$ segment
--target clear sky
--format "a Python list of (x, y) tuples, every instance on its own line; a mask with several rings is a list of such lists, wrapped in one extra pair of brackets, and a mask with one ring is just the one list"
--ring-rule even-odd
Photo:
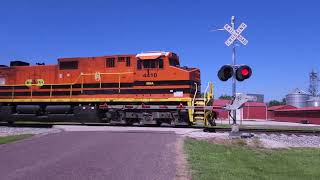
[(229, 36), (227, 32), (210, 32), (210, 29), (222, 27), (229, 22), (232, 15), (236, 16), (238, 25), (244, 21), (248, 26), (242, 35), (250, 41), (246, 47), (240, 46), (237, 50), (238, 63), (251, 65), (253, 72), (252, 78), (238, 84), (238, 91), (246, 93), (264, 93), (267, 100), (274, 99), (281, 99), (286, 94), (298, 87), (304, 89), (308, 89), (308, 74), (313, 68), (319, 71), (320, 63), (320, 38), (319, 34), (320, 24), (320, 1), (314, 0), (295, 1), (291, 0), (282, 1), (278, 0), (230, 0), (226, 1), (218, 0), (156, 0), (150, 1), (93, 0), (1, 0), (0, 11), (0, 64), (8, 64), (10, 60), (26, 60), (33, 63), (42, 62), (53, 65), (59, 57), (95, 56), (126, 53), (139, 53), (143, 51), (157, 50), (174, 51), (180, 56), (182, 65), (201, 68), (203, 85), (209, 80), (215, 83), (215, 95), (230, 94), (231, 90), (231, 82), (220, 82), (216, 75), (219, 68), (224, 64), (231, 63), (231, 49), (223, 43)]

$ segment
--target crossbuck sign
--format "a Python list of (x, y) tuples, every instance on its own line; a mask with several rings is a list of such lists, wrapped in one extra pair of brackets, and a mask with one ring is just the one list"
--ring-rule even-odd
[(236, 40), (240, 41), (243, 45), (246, 45), (248, 42), (248, 40), (244, 38), (241, 34), (246, 28), (248, 26), (244, 23), (240, 23), (242, 24), (237, 28), (239, 29), (236, 30), (228, 24), (225, 25), (224, 28), (227, 32), (228, 31), (231, 35), (225, 42), (226, 45), (229, 46), (234, 43), (235, 39)]

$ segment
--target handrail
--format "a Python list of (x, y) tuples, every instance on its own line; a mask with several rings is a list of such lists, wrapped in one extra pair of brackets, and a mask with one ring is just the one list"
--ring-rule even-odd
[(118, 87), (118, 93), (120, 93), (121, 89), (120, 91), (121, 87), (121, 77), (122, 76), (118, 75), (119, 86)]
[(207, 102), (207, 92), (209, 88), (210, 84), (210, 82), (208, 82), (208, 84), (204, 92), (204, 97), (203, 98), (206, 106)]
[[(88, 74), (83, 73), (81, 74), (80, 74), (76, 80), (72, 83), (67, 83), (51, 84), (44, 84), (47, 85), (75, 85), (77, 83), (81, 76), (85, 76), (96, 75), (93, 73), (86, 73)], [(102, 75), (119, 75), (128, 74), (132, 74), (135, 72), (124, 72), (122, 73), (99, 73)], [(5, 87), (20, 86), (27, 86), (24, 84), (15, 84), (13, 85), (0, 85), (0, 87)], [(32, 86), (36, 86), (38, 84), (32, 84)]]
[(70, 85), (70, 99), (72, 97), (73, 87), (73, 85)]
[[(192, 100), (192, 106), (196, 105), (194, 104), (195, 100), (198, 90), (198, 84), (195, 82), (194, 81), (195, 87), (195, 93)], [(194, 112), (194, 109), (191, 110), (192, 118), (193, 120), (194, 114), (193, 116)]]
[(197, 94), (198, 88), (198, 84), (195, 82), (194, 81), (195, 87), (195, 91), (192, 102), (192, 106), (194, 106), (194, 102)]
[(14, 98), (15, 89), (14, 86), (12, 86), (12, 101)]
[(52, 94), (52, 90), (53, 88), (51, 84), (50, 87), (50, 100), (51, 102)]
[[(69, 97), (71, 98), (72, 97), (73, 85), (75, 85), (79, 80), (81, 77), (81, 90), (83, 93), (83, 76), (91, 76), (96, 74), (94, 73), (81, 73), (73, 83), (69, 83), (51, 84), (44, 84), (50, 86), (50, 100), (52, 97), (52, 93), (53, 89), (52, 86), (57, 85), (70, 85), (70, 93)], [(118, 80), (119, 86), (118, 85), (119, 92), (120, 94), (121, 86), (121, 75), (128, 74), (132, 74), (135, 72), (123, 72), (121, 73), (99, 73), (102, 75), (117, 75), (119, 76)], [(17, 84), (15, 85), (0, 85), (0, 87), (12, 87), (12, 96), (11, 94), (12, 101), (14, 98), (15, 88), (13, 87), (20, 86), (26, 86), (26, 84)], [(33, 94), (33, 90), (32, 86), (37, 86), (37, 84), (31, 84), (30, 89), (30, 94), (31, 100), (32, 102)], [(100, 83), (100, 88), (102, 88), (102, 84), (101, 77), (99, 81)]]

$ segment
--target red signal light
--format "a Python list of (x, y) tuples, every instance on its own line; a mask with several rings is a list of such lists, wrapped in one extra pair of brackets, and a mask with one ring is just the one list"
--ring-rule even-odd
[(247, 76), (249, 74), (249, 70), (246, 68), (245, 68), (241, 70), (241, 74), (244, 76)]
[(250, 78), (252, 74), (252, 71), (250, 67), (246, 65), (243, 65), (239, 67), (238, 68), (236, 71), (236, 79), (239, 81), (244, 81), (246, 79)]

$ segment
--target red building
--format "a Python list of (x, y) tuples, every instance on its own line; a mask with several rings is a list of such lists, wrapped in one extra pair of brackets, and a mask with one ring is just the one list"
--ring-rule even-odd
[(271, 119), (270, 120), (274, 119), (275, 115), (275, 111), (279, 110), (290, 109), (296, 109), (296, 108), (295, 106), (287, 105), (279, 105), (277, 106), (273, 106), (268, 108), (267, 119)]
[[(267, 107), (265, 103), (253, 102), (248, 102), (244, 104), (243, 107), (238, 110), (237, 111), (237, 119), (242, 120), (256, 119), (261, 120), (266, 120), (267, 118)], [(229, 119), (229, 117), (228, 112), (222, 109), (225, 105), (231, 103), (231, 101), (229, 100), (215, 100), (213, 104), (215, 110), (219, 112), (218, 119)]]
[(248, 102), (244, 104), (243, 108), (239, 109), (242, 111), (242, 118), (240, 119), (251, 119), (266, 120), (267, 118), (267, 107), (265, 103), (255, 102)]
[(213, 104), (214, 108), (214, 110), (218, 112), (219, 113), (218, 115), (218, 119), (229, 119), (229, 117), (228, 112), (222, 109), (222, 107), (226, 106), (226, 104), (230, 104), (231, 102), (231, 100), (217, 99), (218, 100), (214, 100)]
[(283, 109), (279, 109), (274, 111), (274, 120), (277, 121), (290, 122), (301, 123), (320, 124), (320, 107), (306, 107), (304, 108), (299, 108)]
[[(294, 106), (288, 105), (273, 106), (268, 109), (265, 103), (251, 102), (246, 102), (237, 112), (237, 119), (242, 120), (252, 120), (250, 119), (259, 120), (264, 120), (268, 119), (276, 121), (286, 122), (305, 123), (316, 124), (320, 124), (320, 107), (312, 107), (298, 108)], [(215, 110), (219, 113), (218, 118), (224, 120), (228, 120), (229, 118), (228, 112), (222, 109), (226, 104), (230, 104), (232, 102), (229, 100), (215, 100), (213, 104)]]

